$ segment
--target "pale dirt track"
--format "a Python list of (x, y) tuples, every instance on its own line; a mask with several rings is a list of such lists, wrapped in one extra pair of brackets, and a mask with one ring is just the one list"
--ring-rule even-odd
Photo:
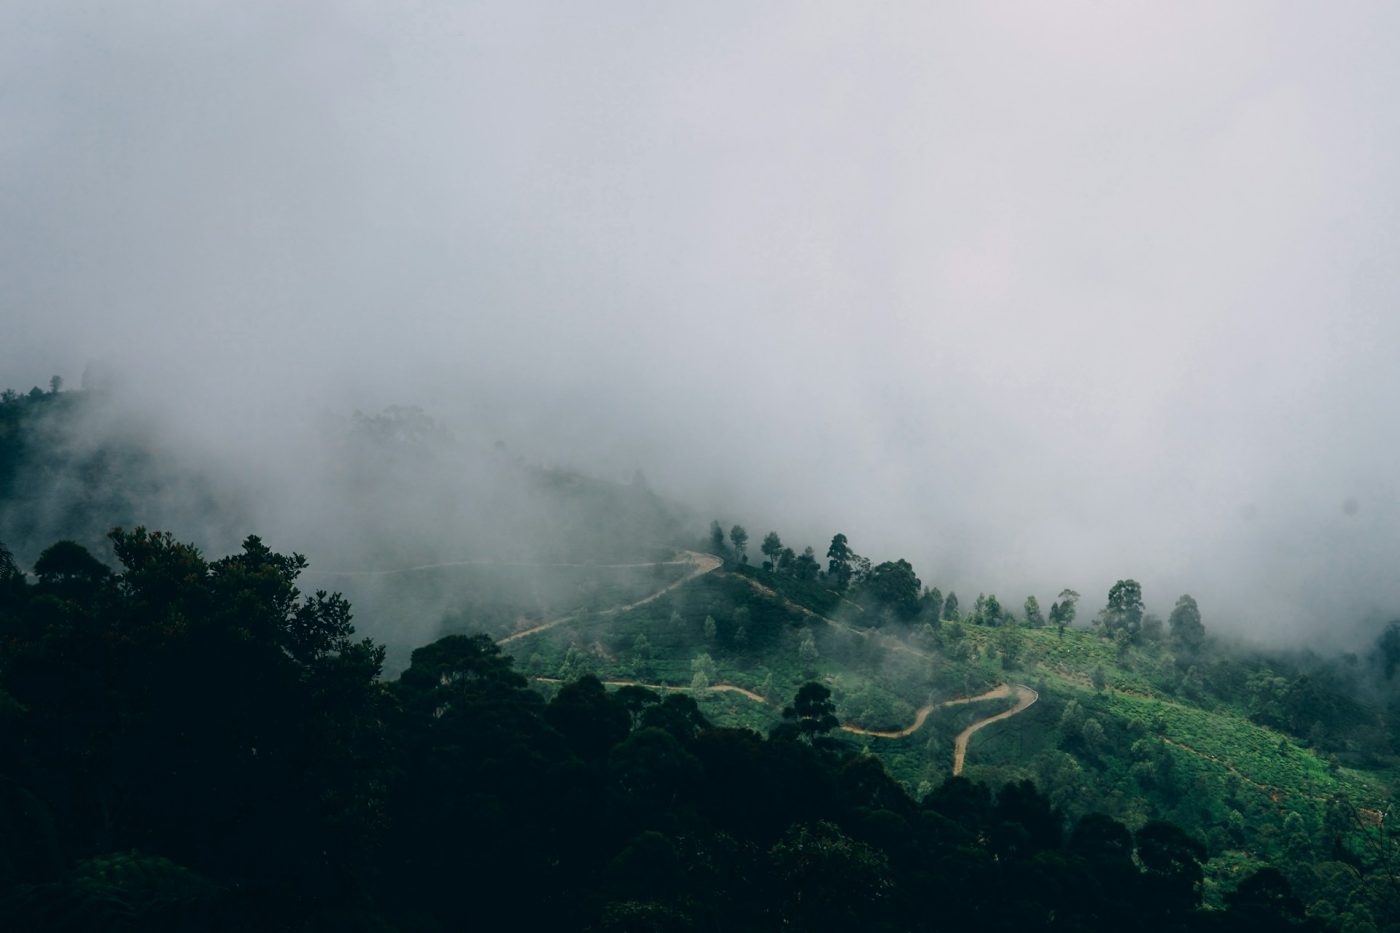
[[(671, 564), (687, 563), (693, 568), (690, 572), (655, 592), (637, 601), (600, 612), (598, 616), (603, 617), (615, 615), (640, 607), (658, 599), (670, 592), (702, 575), (712, 572), (722, 566), (722, 560), (714, 555), (691, 551), (683, 551), (678, 554), (679, 559)], [(498, 640), (498, 644), (504, 645), (519, 639), (550, 629), (578, 618), (579, 614), (575, 613), (548, 621), (512, 634)], [(621, 565), (625, 566), (653, 566), (651, 565)]]
[(869, 730), (850, 725), (841, 725), (843, 730), (851, 733), (886, 738), (901, 738), (909, 735), (921, 728), (930, 713), (937, 708), (964, 705), (981, 701), (1005, 697), (1011, 695), (1011, 688), (1006, 684), (1002, 684), (979, 695), (953, 699), (923, 706), (917, 712), (913, 724), (905, 729), (894, 731)]
[[(885, 738), (899, 738), (908, 736), (922, 727), (928, 716), (936, 707), (931, 703), (918, 709), (913, 722), (910, 726), (902, 730), (892, 731), (869, 730), (861, 727), (847, 724), (842, 724), (840, 728), (844, 731), (855, 734)], [(960, 702), (968, 702), (968, 700), (953, 700), (940, 705), (947, 705)]]
[(391, 569), (347, 570), (332, 570), (308, 569), (303, 571), (303, 575), (313, 575), (347, 577), (373, 577), (390, 576), (442, 568), (473, 567), (522, 567), (614, 569), (665, 566), (692, 565), (694, 561), (684, 559), (670, 561), (603, 564), (588, 562), (542, 562), (524, 561), (470, 560), (439, 562)]
[[(1008, 718), (1025, 710), (1039, 698), (1035, 691), (1020, 685), (1001, 684), (981, 694), (948, 700), (923, 706), (917, 711), (914, 722), (907, 728), (896, 731), (869, 730), (856, 726), (843, 724), (839, 727), (848, 733), (883, 738), (902, 738), (912, 734), (921, 728), (934, 709), (962, 705), (1016, 695), (1019, 702), (1010, 709), (978, 721), (961, 732), (955, 740), (954, 775), (961, 774), (968, 740), (973, 733), (994, 722)], [(655, 684), (629, 680), (603, 680), (603, 684), (614, 687), (635, 686), (662, 692), (693, 692), (694, 688), (677, 685)], [(734, 684), (718, 683), (703, 689), (712, 692), (727, 692), (738, 693), (753, 701), (767, 705), (769, 701), (755, 692)], [(547, 683), (562, 683), (559, 678), (533, 677), (536, 681)]]
[(1000, 696), (1015, 695), (1018, 699), (1017, 704), (1010, 709), (976, 722), (964, 729), (955, 739), (954, 758), (952, 774), (956, 776), (962, 772), (969, 739), (974, 733), (991, 724), (1018, 714), (1026, 709), (1038, 700), (1037, 692), (1028, 687), (1016, 684), (1004, 684), (979, 698), (988, 698), (993, 694)]
[[(660, 692), (693, 692), (695, 688), (677, 685), (657, 684), (628, 680), (602, 680), (603, 685), (618, 687), (632, 686), (644, 688)], [(703, 689), (713, 692), (731, 692), (740, 694), (758, 703), (767, 704), (767, 700), (755, 692), (736, 685), (724, 683), (717, 683)], [(546, 683), (563, 683), (560, 678), (540, 677), (536, 676), (530, 679)]]
[[(953, 775), (961, 773), (969, 738), (979, 729), (1022, 712), (1039, 698), (1035, 691), (1020, 685), (1002, 684), (979, 695), (953, 699), (926, 705), (917, 710), (913, 723), (904, 729), (891, 731), (869, 730), (858, 726), (842, 724), (840, 728), (849, 733), (881, 738), (904, 738), (920, 730), (934, 709), (1017, 695), (1018, 703), (1010, 709), (972, 724), (956, 737), (955, 744)], [(724, 562), (712, 554), (683, 550), (670, 565), (687, 564), (693, 568), (689, 573), (640, 600), (600, 612), (598, 616), (612, 616), (643, 606), (699, 577), (718, 570)], [(580, 615), (576, 613), (554, 619), (509, 635), (499, 640), (498, 644), (503, 645), (572, 621)], [(623, 680), (605, 680), (604, 684), (615, 687), (634, 686), (661, 691), (690, 691), (688, 687)], [(755, 702), (767, 704), (767, 700), (755, 692), (733, 684), (719, 683), (706, 687), (708, 691), (738, 693)], [(789, 607), (833, 626), (864, 635), (861, 630), (821, 615), (783, 598)], [(396, 571), (364, 571), (370, 574), (385, 574), (440, 567), (473, 565), (479, 562), (449, 562)], [(755, 588), (770, 596), (780, 598), (776, 592), (749, 578), (744, 578)], [(891, 647), (923, 657), (925, 653), (895, 642)], [(623, 564), (619, 565), (591, 565), (624, 567), (655, 566), (647, 564)], [(557, 683), (555, 678), (535, 677), (537, 681)], [(539, 566), (586, 566), (590, 565), (553, 564)]]

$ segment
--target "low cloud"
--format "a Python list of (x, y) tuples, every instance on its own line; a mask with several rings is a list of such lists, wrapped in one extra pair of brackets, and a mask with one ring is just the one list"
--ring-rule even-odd
[[(334, 451), (320, 425), (391, 405), (419, 406), (470, 446), (620, 479), (641, 468), (654, 488), (695, 510), (823, 549), (837, 529), (874, 558), (908, 557), (926, 583), (1018, 602), (1072, 585), (1092, 604), (1120, 576), (1141, 579), (1150, 608), (1165, 614), (1181, 591), (1197, 595), (1209, 625), (1259, 639), (1350, 639), (1357, 620), (1395, 615), (1400, 589), (1391, 567), (1400, 542), (1399, 445), (1388, 428), (1400, 387), (1390, 350), (1400, 342), (1394, 54), (1397, 10), (1379, 3), (1333, 11), (1246, 4), (1129, 9), (1084, 3), (1044, 8), (711, 4), (685, 11), (614, 2), (573, 10), (545, 4), (154, 4), (120, 12), (78, 3), (16, 3), (0, 11), (0, 217), (0, 382), (20, 387), (94, 370), (119, 374), (124, 401), (189, 458), (218, 465), (252, 502), (283, 502), (270, 489), (301, 489)], [(331, 519), (308, 507), (307, 549)]]

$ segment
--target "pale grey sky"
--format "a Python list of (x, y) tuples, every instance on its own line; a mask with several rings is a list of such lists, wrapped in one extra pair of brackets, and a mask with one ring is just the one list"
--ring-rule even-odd
[(301, 415), (408, 403), (537, 458), (619, 475), (641, 465), (655, 486), (722, 518), (819, 546), (838, 528), (875, 559), (908, 556), (925, 581), (1018, 602), (1074, 585), (1095, 606), (1116, 577), (1141, 579), (1150, 607), (1165, 615), (1181, 591), (1197, 594), (1209, 623), (1289, 634), (1345, 629), (1368, 612), (1400, 615), (1400, 445), (1394, 412), (1400, 399), (1400, 116), (1395, 4), (1181, 3), (445, 3), (11, 2), (0, 8), (0, 380), (23, 389), (58, 371), (74, 383), (91, 359), (131, 374), (137, 391), (183, 437), (264, 470), (293, 469)]

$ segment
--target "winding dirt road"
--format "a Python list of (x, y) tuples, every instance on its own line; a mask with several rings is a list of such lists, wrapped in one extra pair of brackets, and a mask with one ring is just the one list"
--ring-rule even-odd
[[(694, 563), (691, 559), (678, 559), (669, 561), (638, 562), (603, 564), (588, 562), (552, 562), (485, 560), (466, 560), (439, 562), (391, 569), (339, 570), (305, 569), (304, 575), (338, 576), (342, 577), (389, 576), (434, 569), (461, 567), (522, 567), (611, 569), (690, 565)], [(688, 555), (696, 552), (681, 552)]]
[[(662, 692), (693, 692), (695, 688), (679, 685), (655, 684), (629, 680), (602, 680), (603, 685), (618, 687), (635, 686)], [(736, 685), (725, 683), (716, 683), (703, 689), (713, 692), (731, 692), (740, 694), (758, 703), (767, 704), (768, 700), (755, 692)], [(530, 679), (540, 682), (558, 684), (564, 681), (558, 678), (535, 676)]]
[[(932, 711), (939, 708), (963, 705), (1015, 695), (1019, 700), (1014, 707), (976, 722), (962, 731), (955, 739), (953, 775), (960, 775), (964, 763), (968, 741), (973, 733), (990, 724), (1018, 714), (1037, 701), (1039, 695), (1033, 690), (1022, 685), (1002, 684), (981, 694), (947, 700), (934, 704), (928, 704), (918, 709), (913, 724), (901, 730), (893, 731), (868, 730), (854, 725), (843, 724), (839, 727), (848, 733), (890, 739), (907, 737), (922, 728)], [(614, 687), (635, 686), (662, 692), (694, 692), (694, 688), (679, 685), (655, 684), (629, 680), (603, 680), (603, 684)], [(751, 690), (733, 684), (717, 683), (703, 689), (712, 692), (730, 692), (740, 694), (760, 704), (771, 705), (764, 697)], [(546, 683), (563, 683), (559, 678), (537, 676), (530, 679)]]
[[(908, 736), (922, 727), (928, 716), (937, 706), (929, 704), (917, 709), (913, 723), (903, 730), (889, 731), (871, 730), (848, 724), (842, 724), (840, 728), (844, 731), (855, 734), (886, 738), (900, 738)], [(953, 701), (947, 701), (939, 706), (960, 702), (969, 702), (966, 700), (957, 700)]]
[[(532, 567), (581, 567), (601, 569), (636, 568), (663, 566), (691, 566), (691, 571), (646, 597), (631, 603), (600, 611), (598, 616), (611, 616), (642, 606), (655, 600), (698, 577), (718, 569), (724, 564), (721, 559), (711, 554), (687, 550), (678, 552), (675, 559), (670, 561), (605, 564), (570, 562), (542, 562), (471, 560), (440, 562), (401, 568), (344, 571), (307, 569), (304, 573), (310, 575), (345, 577), (382, 577), (441, 568), (487, 566)], [(505, 644), (577, 619), (581, 612), (550, 620), (514, 633), (498, 640), (498, 644)]]
[[(616, 615), (650, 603), (683, 585), (722, 566), (722, 560), (714, 555), (692, 551), (678, 552), (678, 559), (670, 564), (688, 564), (693, 568), (690, 572), (646, 597), (631, 603), (601, 611), (597, 615), (601, 617)], [(575, 613), (548, 621), (514, 633), (498, 640), (500, 646), (577, 619), (580, 614)], [(652, 566), (648, 565), (618, 565), (623, 566)]]
[[(442, 562), (398, 569), (353, 571), (319, 571), (325, 576), (383, 576), (439, 568), (488, 565), (533, 566), (589, 566), (605, 568), (688, 565), (691, 571), (649, 595), (633, 602), (598, 612), (598, 616), (613, 616), (650, 603), (699, 577), (720, 569), (724, 562), (716, 555), (688, 550), (678, 552), (675, 561), (602, 565), (593, 564), (462, 561)], [(953, 775), (961, 774), (968, 742), (972, 734), (984, 727), (1022, 712), (1038, 699), (1036, 692), (1022, 685), (1002, 684), (979, 695), (948, 700), (918, 708), (912, 725), (900, 730), (884, 731), (843, 724), (840, 728), (848, 733), (890, 739), (907, 737), (920, 729), (934, 709), (1017, 695), (1018, 703), (1010, 709), (976, 722), (962, 731), (955, 740)], [(759, 582), (745, 577), (754, 588), (779, 599), (790, 608), (839, 628), (859, 634), (865, 634), (856, 628), (814, 612), (781, 596)], [(574, 612), (519, 631), (498, 640), (500, 646), (575, 620), (582, 614)], [(660, 691), (689, 691), (688, 687), (623, 680), (605, 680), (605, 684), (616, 687), (637, 686)], [(705, 688), (711, 691), (738, 693), (755, 702), (767, 704), (767, 700), (758, 693), (734, 684), (718, 683)], [(924, 657), (924, 652), (895, 642), (890, 647)], [(535, 677), (537, 681), (557, 683), (555, 678)]]
[(917, 711), (913, 724), (905, 729), (894, 731), (870, 730), (851, 725), (841, 725), (843, 730), (851, 733), (886, 738), (903, 738), (920, 729), (933, 709), (968, 704), (986, 700), (1010, 696), (1010, 687), (1005, 683), (978, 695), (953, 699), (923, 706)]
[(953, 772), (954, 777), (962, 773), (968, 742), (974, 733), (993, 723), (1021, 713), (1038, 700), (1038, 693), (1030, 688), (1017, 684), (1004, 684), (976, 699), (988, 698), (993, 695), (1000, 696), (1016, 695), (1017, 699), (1016, 705), (1007, 710), (969, 725), (955, 738)]

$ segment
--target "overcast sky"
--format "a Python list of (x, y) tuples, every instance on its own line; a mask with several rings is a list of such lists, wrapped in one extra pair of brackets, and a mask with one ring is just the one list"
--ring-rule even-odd
[(264, 466), (304, 413), (416, 403), (450, 424), (538, 459), (620, 476), (641, 466), (654, 486), (725, 520), (819, 546), (838, 528), (875, 560), (907, 556), (927, 583), (998, 593), (1005, 604), (1075, 586), (1097, 607), (1112, 580), (1132, 575), (1164, 617), (1181, 591), (1195, 593), (1210, 624), (1258, 633), (1342, 633), (1367, 614), (1400, 615), (1400, 264), (1399, 6), (1393, 4), (1101, 3), (712, 3), (11, 2), (0, 8), (0, 384), (26, 388), (58, 372), (75, 384), (91, 360), (120, 372), (194, 443), (241, 448)]

